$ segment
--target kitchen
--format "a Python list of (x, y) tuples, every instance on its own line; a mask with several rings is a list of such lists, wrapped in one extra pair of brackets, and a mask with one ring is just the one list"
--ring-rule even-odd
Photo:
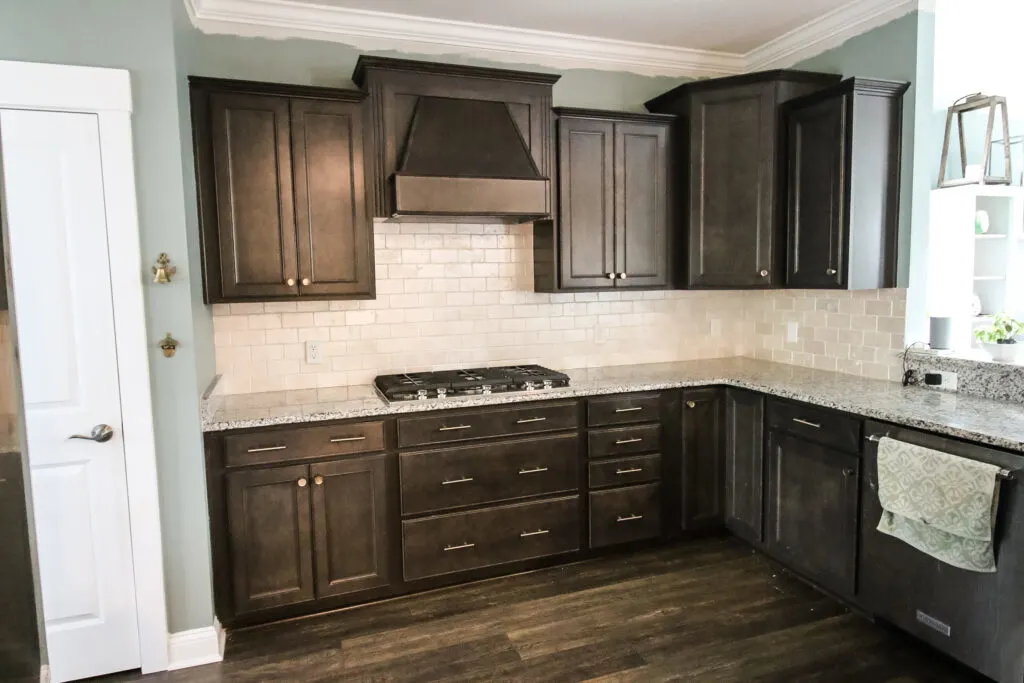
[[(965, 372), (957, 395), (900, 385), (908, 363), (922, 382), (932, 357), (907, 355), (907, 243), (915, 194), (913, 77), (809, 63), (696, 80), (658, 79), (604, 107), (600, 88), (588, 102), (559, 98), (559, 81), (578, 72), (361, 53), (314, 84), (245, 61), (235, 47), (257, 39), (272, 53), (326, 50), (324, 42), (227, 37), (207, 27), (199, 11), (175, 50), (184, 194), (195, 179), (193, 233), (181, 255), (165, 248), (182, 271), (157, 292), (187, 291), (194, 330), (150, 362), (194, 380), (204, 456), (161, 464), (160, 476), (201, 478), (206, 505), (188, 504), (194, 539), (209, 535), (209, 547), (173, 585), (209, 586), (214, 624), (182, 616), (194, 601), (169, 602), (170, 622), (192, 627), (177, 666), (224, 662), (168, 675), (174, 680), (239, 675), (258, 665), (280, 676), (544, 679), (582, 679), (617, 674), (647, 681), (674, 676), (854, 680), (858, 676), (969, 679), (971, 669), (995, 680), (1021, 680), (1024, 661), (1011, 639), (1024, 608), (1013, 582), (1019, 560), (1017, 488), (1024, 435), (1017, 403), (994, 402)], [(881, 439), (985, 463), (998, 483), (997, 572), (944, 571), (922, 552), (877, 531)], [(771, 662), (737, 651), (720, 670), (685, 663), (686, 631), (737, 608), (750, 629), (760, 618), (748, 609), (779, 593), (795, 630)], [(675, 605), (626, 584), (646, 580), (675, 596), (681, 580), (707, 585), (732, 574), (746, 607), (729, 607), (728, 587), (702, 612), (698, 593)], [(492, 604), (552, 584), (550, 611), (545, 624), (514, 608), (508, 617), (456, 603)], [(607, 632), (570, 611), (604, 589), (612, 597), (593, 606), (601, 621), (653, 619), (649, 630)], [(497, 624), (466, 653), (442, 637), (445, 621), (461, 637), (489, 618)], [(717, 647), (756, 647), (773, 629), (731, 632), (719, 625)], [(164, 523), (166, 570), (185, 563), (179, 522)], [(304, 644), (260, 665), (277, 639)], [(596, 630), (575, 646), (554, 644), (580, 626)], [(438, 618), (374, 624), (419, 609)], [(881, 651), (853, 665), (846, 660), (857, 645)], [(342, 647), (317, 639), (316, 632), (345, 633)], [(183, 504), (163, 497), (161, 513), (175, 517)], [(198, 358), (207, 342), (217, 378)], [(530, 629), (549, 634), (553, 642), (531, 641)], [(434, 648), (402, 638), (437, 638)], [(444, 668), (447, 654), (466, 667)]]

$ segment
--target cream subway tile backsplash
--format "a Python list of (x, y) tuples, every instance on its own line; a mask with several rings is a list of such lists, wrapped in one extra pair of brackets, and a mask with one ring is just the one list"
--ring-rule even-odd
[[(307, 389), (369, 383), (377, 373), (528, 362), (559, 368), (595, 367), (744, 355), (874, 377), (898, 378), (905, 303), (902, 290), (849, 293), (800, 291), (750, 292), (622, 292), (541, 294), (533, 292), (532, 227), (528, 225), (389, 223), (375, 223), (377, 299), (365, 301), (317, 301), (218, 305), (213, 306), (216, 354), (221, 393), (245, 393), (289, 389)], [(305, 342), (321, 341), (324, 363), (312, 365), (305, 362)], [(798, 323), (798, 342), (785, 343), (786, 322)]]

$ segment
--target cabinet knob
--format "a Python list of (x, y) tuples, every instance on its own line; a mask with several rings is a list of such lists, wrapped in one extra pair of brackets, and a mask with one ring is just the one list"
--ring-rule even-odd
[(760, 272), (760, 276), (763, 277), (768, 277), (769, 273), (770, 272), (766, 269), (762, 269)]
[(300, 283), (304, 286), (308, 286), (311, 284), (311, 280), (308, 278), (303, 278)]
[(308, 482), (306, 478), (302, 478), (298, 479), (297, 484), (300, 488), (305, 487), (306, 487)]
[(618, 276), (619, 279), (626, 279), (627, 277), (627, 275), (624, 271), (623, 273), (619, 273)]
[(294, 278), (288, 278), (286, 281), (286, 286), (291, 287), (295, 286), (296, 282)]
[(837, 272), (837, 270), (833, 268), (829, 268), (825, 271), (827, 275), (835, 275)]
[(606, 274), (606, 276), (607, 278), (613, 280), (616, 278), (616, 274), (611, 272), (610, 272)]
[(691, 400), (692, 401), (686, 401), (686, 404), (688, 408), (692, 409), (696, 407), (696, 403), (695, 402)]
[(853, 477), (856, 473), (854, 469), (852, 468), (845, 468), (842, 473), (846, 477)]
[(323, 486), (324, 480), (323, 476), (319, 475), (318, 475), (314, 477), (314, 481), (315, 485), (319, 486)]

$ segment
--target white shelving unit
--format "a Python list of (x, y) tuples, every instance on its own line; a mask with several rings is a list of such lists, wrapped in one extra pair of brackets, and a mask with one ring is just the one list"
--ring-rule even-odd
[[(971, 185), (933, 190), (931, 196), (928, 290), (928, 314), (932, 316), (950, 316), (958, 321), (955, 330), (955, 346), (961, 349), (975, 346), (972, 331), (977, 326), (990, 323), (993, 315), (1004, 311), (1019, 318), (1024, 316), (1024, 188), (1019, 187)], [(982, 234), (975, 233), (975, 216), (980, 209), (989, 215), (989, 232)], [(971, 305), (974, 295), (980, 299), (982, 316), (971, 316)]]

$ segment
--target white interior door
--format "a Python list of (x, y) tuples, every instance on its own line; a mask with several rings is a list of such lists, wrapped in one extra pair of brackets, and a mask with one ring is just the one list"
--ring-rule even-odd
[[(19, 352), (22, 373), (29, 458), (49, 662), (53, 681), (64, 681), (140, 667), (140, 655), (119, 387), (115, 342), (98, 120), (94, 114), (0, 110), (0, 137)], [(72, 434), (89, 434), (95, 425), (111, 426), (114, 437), (104, 442), (68, 439)]]

